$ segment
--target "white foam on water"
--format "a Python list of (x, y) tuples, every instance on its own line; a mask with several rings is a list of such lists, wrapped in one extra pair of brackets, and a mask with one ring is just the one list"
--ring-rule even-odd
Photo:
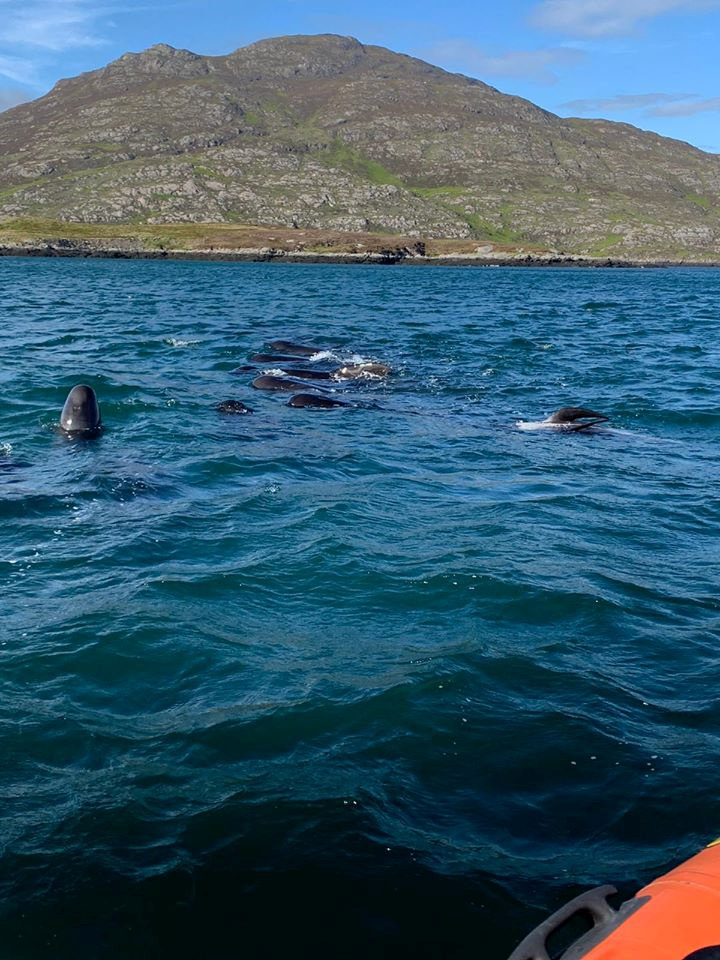
[(331, 360), (339, 363), (343, 365), (352, 365), (374, 362), (358, 354), (353, 354), (348, 356), (344, 356), (331, 350), (320, 351), (308, 358), (308, 362), (317, 362)]
[[(370, 369), (361, 369), (364, 367), (369, 367), (377, 365), (377, 361), (365, 359), (344, 362), (342, 366), (332, 374), (332, 379), (339, 381), (364, 379), (367, 380), (383, 380), (387, 377), (389, 370), (383, 373), (378, 373)], [(342, 374), (347, 368), (351, 368), (356, 371), (352, 376), (346, 376)]]
[(608, 435), (627, 436), (631, 436), (636, 437), (637, 435), (628, 430), (610, 427), (603, 425), (597, 425), (579, 430), (572, 423), (554, 423), (546, 421), (521, 421), (516, 421), (515, 426), (519, 429), (525, 431), (550, 430), (556, 430), (573, 433), (589, 433), (596, 434), (600, 433)]
[(377, 380), (381, 380), (385, 379), (385, 376), (371, 372), (372, 371), (361, 370), (353, 379)]
[[(308, 362), (318, 362), (326, 360), (332, 360), (340, 362), (342, 357), (332, 351), (324, 350), (314, 354), (308, 358)], [(298, 359), (302, 359), (299, 356)]]
[(563, 429), (566, 425), (557, 423), (549, 423), (546, 421), (523, 421), (521, 420), (516, 422), (517, 429), (528, 431), (546, 429)]
[(164, 343), (170, 346), (175, 347), (185, 347), (198, 344), (202, 341), (198, 340), (185, 340), (173, 337), (168, 337), (170, 338), (165, 338)]
[(0, 442), (0, 456), (9, 456), (12, 452), (13, 448), (11, 444), (7, 442)]

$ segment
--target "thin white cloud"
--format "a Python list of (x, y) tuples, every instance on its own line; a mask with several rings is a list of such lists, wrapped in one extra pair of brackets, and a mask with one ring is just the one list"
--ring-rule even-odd
[(30, 60), (13, 56), (6, 56), (0, 52), (0, 76), (17, 83), (33, 85), (37, 80), (35, 65)]
[(130, 15), (142, 10), (166, 10), (174, 4), (172, 0), (138, 0), (106, 0), (105, 5), (98, 5), (96, 0), (0, 0), (0, 77), (38, 90), (42, 87), (41, 76), (62, 52), (78, 48), (97, 47), (109, 42), (109, 35), (115, 26), (113, 16)]
[(135, 13), (141, 10), (167, 8), (167, 0), (157, 0), (149, 6), (140, 0), (121, 0), (100, 5), (94, 0), (27, 0), (21, 3), (16, 0), (0, 0), (0, 46), (55, 53), (76, 48), (101, 46), (109, 41), (107, 35), (115, 25), (112, 20), (112, 16)]
[(626, 111), (641, 111), (645, 117), (683, 117), (708, 112), (720, 111), (720, 97), (701, 99), (695, 94), (648, 93), (650, 94), (623, 94), (610, 98), (587, 99), (570, 101), (562, 104), (564, 108), (581, 114), (594, 113), (611, 114)]
[(623, 35), (630, 33), (640, 22), (673, 12), (693, 12), (720, 7), (720, 0), (543, 0), (531, 14), (531, 22), (540, 28), (574, 37), (599, 37)]
[(98, 5), (97, 0), (0, 0), (0, 89), (7, 90), (2, 84), (3, 79), (32, 88), (35, 95), (45, 87), (44, 76), (59, 61), (59, 55), (66, 51), (80, 48), (97, 47), (109, 42), (111, 34), (116, 25), (112, 18), (148, 10), (169, 10), (176, 0), (105, 0), (104, 5)]
[(5, 0), (0, 6), (4, 8), (0, 22), (0, 44), (58, 52), (66, 49), (99, 45), (104, 42), (102, 36), (94, 29), (103, 12), (94, 7), (86, 0), (31, 0), (23, 4), (9, 3)]
[(649, 111), (649, 115), (669, 117), (678, 116), (688, 116), (700, 113), (720, 111), (720, 97), (712, 98), (681, 103), (673, 103), (659, 106)]
[(584, 99), (574, 100), (561, 104), (564, 108), (582, 113), (611, 112), (618, 112), (638, 110), (646, 110), (653, 107), (690, 100), (697, 96), (696, 94), (683, 94), (649, 93), (647, 94), (623, 94), (610, 98)]
[(573, 64), (584, 58), (584, 52), (566, 47), (519, 51), (508, 51), (498, 54), (490, 54), (482, 48), (464, 39), (450, 39), (444, 41), (440, 41), (425, 51), (425, 56), (432, 61), (452, 69), (457, 69), (481, 78), (490, 77), (523, 77), (542, 84), (551, 84), (556, 82), (557, 78), (550, 67)]

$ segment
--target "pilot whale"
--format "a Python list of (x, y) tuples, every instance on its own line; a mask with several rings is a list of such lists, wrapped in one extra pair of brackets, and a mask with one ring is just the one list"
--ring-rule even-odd
[(609, 417), (601, 413), (586, 408), (570, 407), (564, 407), (551, 414), (544, 422), (547, 424), (560, 426), (576, 431), (586, 429), (595, 425), (609, 421)]
[(244, 415), (251, 414), (255, 411), (241, 401), (233, 399), (228, 399), (217, 404), (215, 408), (220, 413)]
[(577, 407), (562, 407), (541, 421), (519, 421), (517, 425), (522, 430), (557, 429), (574, 432), (586, 430), (609, 421), (609, 416), (587, 408)]
[(268, 345), (273, 351), (284, 354), (289, 354), (301, 357), (310, 357), (321, 352), (321, 348), (313, 347), (297, 344), (293, 342), (281, 340), (270, 341)]
[(67, 397), (60, 416), (60, 426), (62, 430), (71, 435), (90, 435), (97, 434), (102, 428), (100, 409), (95, 392), (92, 387), (82, 384), (73, 387)]
[(311, 380), (324, 380), (328, 381), (333, 378), (333, 374), (328, 371), (323, 371), (304, 368), (297, 368), (299, 369), (283, 370), (282, 373), (292, 377)]
[(269, 375), (258, 376), (250, 385), (255, 389), (275, 391), (294, 391), (302, 388), (306, 386), (302, 381), (287, 379), (282, 377)]
[(355, 364), (342, 366), (331, 371), (325, 371), (302, 368), (294, 368), (290, 370), (283, 370), (284, 374), (302, 379), (319, 380), (330, 380), (339, 381), (355, 379), (377, 379), (387, 377), (391, 369), (387, 364), (371, 362), (362, 362)]
[(296, 408), (307, 408), (326, 409), (351, 406), (351, 404), (322, 395), (304, 394), (295, 394), (288, 402), (288, 406)]
[(340, 380), (366, 378), (383, 378), (388, 376), (391, 372), (391, 368), (388, 364), (368, 361), (363, 361), (358, 363), (345, 365), (333, 371), (331, 376), (335, 380)]

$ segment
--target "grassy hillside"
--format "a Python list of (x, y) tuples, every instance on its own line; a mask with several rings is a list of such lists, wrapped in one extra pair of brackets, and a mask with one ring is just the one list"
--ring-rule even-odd
[(720, 253), (720, 159), (685, 144), (618, 123), (560, 118), (482, 83), (399, 54), (340, 36), (285, 37), (258, 43), (221, 57), (206, 57), (160, 45), (138, 54), (127, 54), (102, 69), (61, 82), (45, 97), (0, 114), (0, 220), (27, 218), (82, 223), (156, 227), (160, 237), (171, 224), (255, 224), (294, 230), (446, 239), (474, 245), (488, 243), (548, 248), (565, 253), (604, 256), (717, 258)]

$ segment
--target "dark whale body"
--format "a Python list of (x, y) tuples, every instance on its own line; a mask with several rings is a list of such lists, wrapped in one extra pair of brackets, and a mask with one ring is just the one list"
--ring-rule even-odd
[(608, 422), (609, 417), (601, 413), (585, 408), (567, 407), (563, 407), (551, 415), (546, 419), (545, 423), (566, 426), (569, 430), (579, 431), (603, 423)]
[(90, 436), (99, 433), (102, 428), (100, 409), (95, 392), (92, 387), (81, 384), (73, 387), (67, 397), (60, 416), (60, 426), (62, 430), (71, 435), (83, 435)]
[(328, 380), (333, 379), (334, 372), (306, 369), (293, 369), (289, 371), (282, 371), (292, 376), (302, 379), (317, 380)]
[(271, 349), (279, 352), (304, 357), (310, 357), (320, 352), (320, 348), (314, 347), (310, 347), (283, 340), (278, 340), (268, 343)]
[(237, 400), (230, 399), (219, 403), (215, 408), (218, 412), (222, 413), (242, 415), (245, 414), (252, 414), (254, 411), (242, 402)]
[(296, 381), (277, 376), (263, 375), (252, 381), (252, 387), (256, 389), (275, 391), (294, 391), (303, 387), (305, 385), (300, 381)]
[(347, 407), (352, 406), (345, 402), (320, 395), (306, 394), (297, 394), (288, 401), (288, 406), (296, 408), (306, 408), (327, 409), (339, 407)]

